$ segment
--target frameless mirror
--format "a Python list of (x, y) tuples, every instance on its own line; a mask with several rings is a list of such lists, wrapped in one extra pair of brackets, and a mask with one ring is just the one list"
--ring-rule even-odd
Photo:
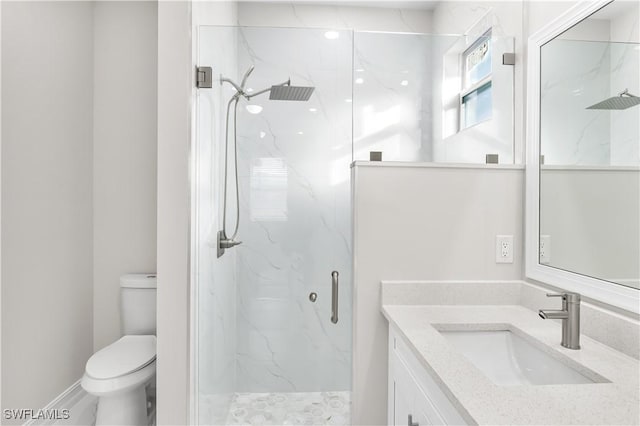
[(542, 46), (540, 52), (540, 96), (539, 255), (538, 260), (540, 264), (640, 289), (640, 96), (640, 41), (639, 32), (640, 2), (616, 1), (608, 4)]

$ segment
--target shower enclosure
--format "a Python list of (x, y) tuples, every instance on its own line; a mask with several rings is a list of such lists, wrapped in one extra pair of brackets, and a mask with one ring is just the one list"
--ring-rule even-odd
[[(201, 27), (198, 36), (198, 63), (213, 67), (213, 88), (198, 90), (195, 147), (194, 275), (197, 279), (197, 365), (198, 421), (202, 424), (303, 424), (311, 419), (315, 424), (348, 424), (351, 381), (351, 234), (349, 165), (351, 161), (351, 113), (352, 33), (338, 30), (330, 41), (322, 30), (221, 27)], [(248, 68), (255, 67), (243, 89), (250, 99), (240, 98), (237, 110), (235, 137), (230, 118), (227, 172), (227, 229), (234, 230), (237, 200), (239, 205), (239, 245), (228, 248), (217, 258), (217, 232), (223, 229), (225, 135), (226, 105), (238, 90), (231, 84), (220, 85), (221, 76), (239, 83)], [(255, 92), (290, 79), (291, 85), (316, 87), (308, 101), (271, 100), (269, 95), (250, 97)], [(334, 276), (337, 271), (337, 322), (332, 322)], [(237, 146), (237, 174), (233, 156), (235, 139)], [(236, 174), (238, 181), (238, 200), (234, 188)]]
[[(212, 88), (197, 89), (193, 156), (192, 221), (193, 353), (193, 421), (203, 424), (350, 424), (350, 396), (352, 372), (352, 320), (353, 302), (350, 165), (353, 161), (368, 160), (369, 151), (383, 151), (384, 161), (450, 161), (452, 145), (444, 146), (441, 128), (450, 101), (443, 87), (450, 91), (461, 71), (456, 62), (466, 47), (466, 37), (356, 32), (345, 30), (203, 26), (197, 32), (197, 65), (212, 67)], [(483, 136), (475, 145), (489, 144), (493, 150), (512, 145), (512, 134), (491, 136), (492, 127), (512, 129), (513, 72), (494, 68), (494, 120), (481, 128)], [(290, 85), (315, 88), (305, 102), (286, 100), (294, 94), (250, 95), (290, 80)], [(237, 115), (226, 132), (227, 106), (240, 90), (246, 93), (238, 99)], [(493, 38), (494, 53), (513, 51), (513, 39)], [(226, 206), (227, 233), (223, 255), (219, 249)], [(448, 67), (459, 73), (444, 78), (442, 71)], [(239, 219), (236, 241), (231, 235)]]

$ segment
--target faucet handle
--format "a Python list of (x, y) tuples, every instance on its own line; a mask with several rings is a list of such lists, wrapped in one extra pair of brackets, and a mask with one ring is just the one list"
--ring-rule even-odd
[(547, 293), (546, 296), (549, 297), (561, 297), (562, 299), (567, 301), (571, 303), (580, 303), (581, 297), (579, 293), (573, 292), (565, 292), (561, 293)]
[(568, 293), (547, 293), (546, 296), (549, 297), (557, 297), (566, 298), (567, 294)]

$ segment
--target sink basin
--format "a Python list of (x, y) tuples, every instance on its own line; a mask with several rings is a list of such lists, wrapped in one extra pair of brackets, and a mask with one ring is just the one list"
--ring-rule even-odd
[(510, 330), (476, 330), (470, 331), (438, 330), (442, 335), (458, 350), (489, 378), (496, 384), (505, 386), (514, 385), (584, 384), (608, 381), (596, 373), (585, 369), (581, 373), (566, 363), (573, 363), (580, 368), (577, 364), (568, 358), (562, 362)]

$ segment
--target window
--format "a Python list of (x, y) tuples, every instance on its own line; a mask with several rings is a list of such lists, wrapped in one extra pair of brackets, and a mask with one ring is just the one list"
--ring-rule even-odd
[(463, 75), (463, 89), (460, 95), (460, 121), (461, 129), (468, 128), (491, 118), (492, 114), (492, 87), (491, 74), (492, 70), (491, 39), (491, 29), (490, 29), (480, 37), (467, 49), (462, 53)]

